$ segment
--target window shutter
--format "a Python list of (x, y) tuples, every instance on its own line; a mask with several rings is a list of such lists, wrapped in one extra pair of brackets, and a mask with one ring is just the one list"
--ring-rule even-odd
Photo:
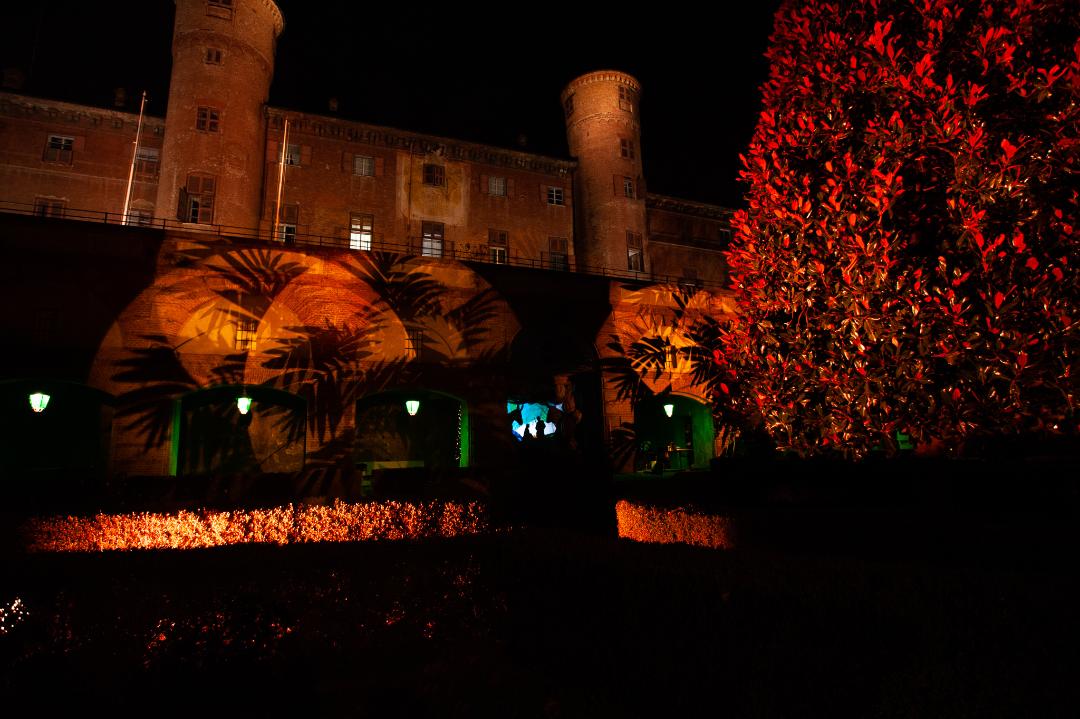
[(340, 158), (340, 170), (351, 174), (353, 170), (352, 165), (352, 155), (346, 152), (342, 152)]
[(280, 154), (280, 142), (273, 140), (267, 140), (267, 155), (270, 161), (274, 163), (279, 163), (281, 159)]
[(201, 191), (201, 178), (197, 175), (189, 175), (186, 187), (187, 194), (199, 194)]
[(622, 177), (618, 175), (613, 175), (613, 194), (618, 197), (621, 193), (621, 183)]
[(176, 215), (178, 220), (186, 222), (188, 221), (187, 214), (189, 206), (189, 195), (186, 188), (180, 188)]
[(539, 188), (539, 192), (540, 200), (542, 204), (547, 204), (547, 194), (548, 186), (540, 183)]
[(312, 159), (312, 150), (311, 146), (306, 145), (302, 145), (300, 155), (300, 164), (303, 166), (310, 166)]
[(507, 178), (506, 183), (506, 195), (508, 198), (512, 198), (514, 193), (514, 182), (512, 178)]
[(375, 175), (379, 177), (383, 176), (384, 172), (384, 158), (380, 157), (375, 157), (374, 163), (375, 165)]
[(85, 138), (82, 136), (75, 136), (73, 139), (73, 150), (76, 152), (82, 152), (85, 148)]

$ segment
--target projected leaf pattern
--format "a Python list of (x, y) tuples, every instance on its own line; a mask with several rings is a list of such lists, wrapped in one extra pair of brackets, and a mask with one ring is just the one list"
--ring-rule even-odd
[[(362, 397), (419, 378), (420, 366), (405, 357), (383, 357), (384, 333), (388, 323), (424, 327), (425, 360), (438, 364), (465, 361), (490, 362), (499, 350), (484, 347), (492, 320), (498, 315), (498, 294), (485, 290), (454, 307), (452, 294), (442, 282), (419, 267), (415, 257), (382, 252), (345, 254), (335, 266), (354, 278), (359, 295), (376, 297), (373, 306), (351, 297), (355, 310), (346, 319), (325, 317), (323, 321), (285, 327), (263, 351), (257, 367), (263, 378), (259, 384), (303, 396), (307, 402), (307, 416), (283, 408), (267, 410), (278, 433), (288, 441), (303, 437), (308, 430), (319, 440), (317, 450), (307, 455), (308, 465), (334, 465), (350, 455), (353, 437), (341, 425), (346, 412)], [(242, 249), (206, 243), (168, 257), (182, 272), (169, 284), (155, 289), (189, 305), (205, 322), (199, 326), (206, 333), (219, 332), (224, 325), (243, 317), (260, 324), (271, 307), (310, 267), (291, 253), (274, 249)], [(140, 434), (147, 448), (162, 446), (170, 438), (175, 400), (195, 390), (211, 386), (245, 384), (246, 371), (250, 371), (248, 351), (224, 355), (200, 382), (185, 366), (179, 350), (189, 339), (175, 344), (163, 333), (140, 337), (151, 346), (132, 350), (114, 365), (113, 381), (136, 386), (120, 394), (120, 413), (128, 429)], [(227, 452), (225, 445), (211, 448), (211, 452)], [(234, 413), (231, 407), (222, 407), (222, 414)]]

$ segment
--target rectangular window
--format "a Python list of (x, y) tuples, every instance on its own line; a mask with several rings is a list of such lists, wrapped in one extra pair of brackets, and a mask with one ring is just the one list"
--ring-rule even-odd
[(287, 244), (293, 243), (296, 238), (299, 214), (299, 205), (295, 203), (282, 205), (278, 220), (278, 232), (277, 239)]
[(34, 209), (34, 214), (39, 217), (62, 218), (65, 213), (66, 201), (60, 199), (39, 197), (35, 198)]
[(422, 241), (421, 254), (425, 257), (443, 257), (444, 225), (441, 223), (424, 221), (422, 224)]
[(213, 215), (214, 198), (216, 190), (216, 180), (213, 176), (201, 174), (190, 174), (187, 179), (185, 187), (181, 189), (177, 217), (183, 222), (206, 224), (212, 223)]
[(73, 156), (74, 137), (55, 135), (49, 135), (43, 157), (45, 161), (67, 164), (71, 164)]
[(565, 271), (569, 269), (568, 256), (568, 240), (565, 238), (557, 238), (551, 237), (549, 240), (548, 265), (550, 269)]
[(488, 179), (488, 194), (490, 195), (504, 197), (507, 193), (507, 181), (505, 177), (489, 176)]
[(373, 230), (373, 215), (369, 214), (353, 213), (350, 216), (350, 239), (349, 243), (350, 249), (356, 250), (369, 251), (372, 249)]
[(425, 185), (440, 186), (445, 186), (446, 182), (445, 177), (445, 168), (441, 165), (427, 163), (423, 165), (423, 182)]
[(634, 182), (632, 178), (628, 177), (623, 177), (623, 193), (625, 197), (630, 198), (635, 198), (635, 193)]
[(628, 139), (620, 139), (620, 156), (627, 159), (635, 159), (635, 147), (633, 141)]
[(220, 114), (218, 109), (210, 107), (197, 107), (197, 114), (196, 129), (209, 132), (218, 132), (219, 128)]
[(683, 269), (682, 278), (679, 283), (679, 284), (686, 287), (693, 288), (700, 286), (699, 274), (696, 268), (688, 267)]
[(239, 351), (244, 352), (250, 352), (256, 350), (256, 340), (258, 324), (256, 319), (248, 317), (238, 317), (235, 324), (234, 348)]
[(636, 272), (644, 272), (644, 258), (641, 234), (632, 232), (628, 230), (626, 234), (627, 248), (628, 270)]
[(635, 93), (631, 88), (624, 86), (619, 86), (619, 105), (620, 109), (633, 112), (633, 106), (635, 98)]
[(159, 170), (160, 149), (152, 147), (145, 147), (139, 146), (136, 151), (135, 166), (135, 172), (139, 175), (150, 177), (157, 177)]
[(406, 359), (418, 359), (422, 350), (423, 344), (424, 332), (422, 328), (410, 327), (406, 329), (405, 352)]
[(375, 160), (373, 156), (355, 155), (353, 171), (355, 176), (375, 176)]
[(552, 186), (547, 187), (547, 202), (549, 205), (562, 206), (564, 205), (564, 197), (563, 188)]
[(574, 94), (569, 94), (564, 101), (564, 114), (567, 118), (571, 116), (574, 110)]
[(489, 261), (498, 264), (506, 264), (508, 261), (508, 232), (500, 230), (489, 229), (488, 250)]
[(210, 64), (218, 65), (222, 64), (222, 50), (218, 48), (207, 47), (205, 53), (204, 59), (205, 63)]
[(153, 215), (151, 210), (147, 209), (130, 208), (128, 214), (127, 225), (148, 226), (153, 225)]
[(285, 149), (284, 158), (285, 165), (298, 166), (301, 164), (301, 145), (289, 143)]

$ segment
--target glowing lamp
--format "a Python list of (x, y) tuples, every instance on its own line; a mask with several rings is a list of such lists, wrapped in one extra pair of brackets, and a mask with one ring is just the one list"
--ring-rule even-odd
[(674, 409), (674, 404), (669, 403), (663, 405), (664, 412), (668, 418), (672, 418)]
[(250, 410), (252, 402), (251, 398), (246, 396), (237, 397), (237, 408), (241, 415), (247, 415)]
[(410, 416), (415, 416), (419, 409), (420, 404), (419, 400), (407, 400), (405, 404), (407, 411)]
[(50, 395), (39, 392), (36, 392), (29, 395), (29, 402), (32, 409), (35, 413), (40, 413), (45, 410), (51, 398)]

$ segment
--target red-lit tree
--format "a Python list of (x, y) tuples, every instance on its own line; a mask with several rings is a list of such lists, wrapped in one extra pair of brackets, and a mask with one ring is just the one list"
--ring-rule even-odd
[(742, 315), (717, 348), (718, 369), (740, 379), (741, 400), (760, 412), (777, 445), (806, 455), (831, 450), (859, 458), (876, 446), (893, 449), (896, 431), (953, 446), (973, 436), (1020, 432), (1076, 432), (1074, 359), (1077, 353), (1078, 278), (1077, 215), (1080, 180), (1080, 15), (1073, 0), (870, 0), (859, 2), (788, 1), (778, 13), (770, 51), (771, 77), (763, 89), (763, 110), (744, 164), (748, 209), (737, 213), (729, 264)]

